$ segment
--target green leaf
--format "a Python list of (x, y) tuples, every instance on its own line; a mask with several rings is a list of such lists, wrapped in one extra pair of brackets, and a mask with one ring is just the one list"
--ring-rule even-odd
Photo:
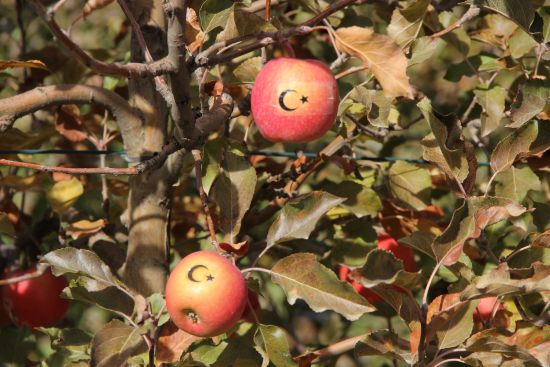
[(126, 365), (127, 359), (131, 357), (147, 351), (147, 346), (141, 335), (142, 331), (140, 329), (129, 326), (118, 320), (114, 319), (105, 325), (94, 337), (91, 344), (91, 365), (95, 367), (105, 367)]
[(132, 315), (134, 308), (134, 300), (129, 296), (118, 288), (114, 287), (102, 287), (97, 285), (95, 281), (81, 276), (76, 282), (71, 282), (70, 286), (64, 289), (62, 295), (67, 298), (89, 303), (111, 311), (120, 312), (127, 315)]
[(416, 39), (422, 26), (422, 22), (430, 1), (428, 0), (416, 0), (410, 4), (410, 5), (403, 9), (396, 8), (393, 12), (390, 24), (388, 25), (387, 32), (401, 48), (405, 48), (409, 46), (411, 42)]
[(474, 279), (474, 282), (462, 292), (461, 297), (464, 300), (476, 299), (491, 296), (505, 296), (522, 295), (535, 292), (545, 292), (550, 291), (550, 265), (544, 264), (540, 262), (535, 262), (528, 268), (514, 269), (509, 267), (507, 263), (502, 263), (488, 273)]
[(546, 81), (536, 80), (529, 80), (520, 87), (520, 92), (518, 96), (518, 100), (512, 107), (511, 115), (512, 123), (508, 124), (507, 127), (514, 128), (518, 128), (545, 110), (550, 110), (550, 80), (544, 80)]
[(355, 355), (358, 357), (378, 355), (393, 359), (398, 359), (409, 365), (414, 365), (417, 361), (417, 356), (411, 353), (409, 341), (401, 338), (394, 333), (388, 330), (378, 330), (370, 333), (362, 340), (357, 343), (355, 347)]
[(529, 190), (537, 191), (541, 190), (541, 182), (537, 175), (533, 172), (529, 166), (525, 166), (521, 168), (512, 167), (500, 173), (495, 180), (496, 181), (495, 192), (497, 196), (511, 199), (519, 203), (523, 202)]
[(487, 226), (493, 224), (510, 217), (517, 217), (525, 212), (526, 208), (509, 199), (494, 197), (474, 197), (476, 196), (465, 199), (455, 211), (448, 226), (444, 232), (434, 240), (432, 247), (438, 261), (442, 261), (445, 257), (444, 265), (450, 265), (456, 262), (460, 256), (464, 243), (469, 239), (476, 238), (480, 236), (482, 230)]
[(431, 202), (431, 178), (428, 170), (403, 161), (398, 161), (391, 165), (388, 173), (389, 187), (393, 194), (400, 200), (415, 210), (424, 210)]
[(253, 13), (244, 10), (234, 6), (234, 10), (230, 12), (226, 15), (226, 21), (223, 26), (223, 31), (219, 33), (216, 39), (218, 42), (227, 40), (236, 37), (244, 35), (255, 34), (263, 32), (273, 32), (278, 30), (274, 26), (267, 22), (261, 17)]
[(383, 92), (378, 90), (369, 90), (361, 86), (356, 86), (351, 92), (349, 96), (350, 98), (364, 106), (362, 113), (372, 125), (379, 127), (387, 128), (389, 125), (389, 119), (392, 106), (392, 99), (385, 96)]
[(85, 276), (90, 278), (98, 282), (103, 287), (113, 286), (118, 287), (119, 283), (107, 265), (92, 251), (67, 247), (50, 252), (43, 256), (42, 261), (51, 265), (53, 274), (58, 276), (69, 273)]
[(357, 217), (360, 218), (366, 216), (375, 217), (382, 208), (382, 203), (377, 193), (373, 190), (353, 181), (343, 181), (343, 182), (336, 184), (329, 183), (325, 189), (332, 195), (347, 199), (339, 205), (346, 209), (347, 209)]
[(315, 227), (318, 220), (329, 210), (345, 201), (345, 199), (320, 191), (314, 191), (291, 200), (287, 202), (274, 222), (269, 229), (267, 236), (267, 246), (270, 247), (277, 243), (299, 238), (303, 239), (307, 239)]
[(270, 325), (264, 325), (260, 324), (254, 338), (256, 346), (260, 353), (266, 357), (267, 357), (267, 363), (271, 362), (276, 367), (288, 367), (297, 366), (297, 363), (292, 358), (289, 349), (288, 341), (284, 330), (276, 326)]
[(11, 222), (10, 222), (8, 218), (8, 214), (3, 212), (0, 212), (0, 233), (4, 233), (14, 237), (15, 233), (15, 230)]
[(539, 44), (526, 32), (521, 29), (517, 29), (513, 35), (507, 41), (511, 56), (515, 59), (519, 59), (525, 56)]
[(419, 38), (414, 41), (411, 50), (412, 55), (408, 63), (408, 67), (423, 63), (426, 61), (431, 60), (440, 49), (444, 47), (445, 43), (441, 38), (434, 39), (430, 36), (425, 36)]
[(220, 209), (220, 228), (224, 234), (229, 235), (231, 241), (234, 241), (240, 230), (242, 219), (249, 208), (254, 194), (257, 178), (255, 169), (252, 167), (242, 151), (234, 146), (229, 146), (222, 156), (222, 160), (219, 174), (213, 184), (211, 190), (211, 194), (213, 201), (217, 203)]
[(233, 73), (237, 80), (242, 83), (253, 83), (255, 80), (257, 75), (261, 69), (263, 65), (262, 64), (262, 58), (258, 56), (259, 57), (252, 57), (247, 59), (236, 67), (233, 71)]
[(417, 105), (433, 131), (421, 141), (424, 148), (423, 158), (434, 163), (449, 177), (463, 184), (468, 179), (475, 178), (475, 170), (471, 169), (469, 161), (466, 152), (465, 144), (459, 127), (455, 124), (449, 123), (445, 124), (434, 115), (430, 101), (426, 97), (417, 104)]
[(528, 31), (534, 19), (534, 10), (530, 2), (522, 0), (469, 0), (467, 3), (473, 4), (496, 12), (512, 20), (522, 27), (526, 31)]
[(543, 42), (546, 43), (550, 42), (550, 6), (544, 6), (540, 8), (538, 12), (541, 17), (543, 20), (543, 30), (542, 34), (543, 38)]
[(339, 313), (350, 320), (356, 320), (364, 313), (376, 310), (366, 300), (357, 293), (349, 283), (340, 281), (333, 272), (318, 262), (314, 254), (298, 253), (286, 257), (278, 261), (272, 269), (272, 280), (283, 288), (291, 305), (299, 298), (304, 299), (309, 306), (316, 312), (324, 311), (329, 309)]
[[(459, 302), (458, 294), (449, 294), (437, 297), (429, 306), (428, 311), (428, 319), (430, 320), (427, 327), (427, 341), (434, 337), (437, 341), (439, 349), (455, 347), (466, 340), (471, 335), (473, 328), (473, 314), (478, 302), (466, 302), (453, 307), (453, 305)], [(444, 298), (452, 300), (451, 302), (445, 302)]]
[(398, 242), (406, 245), (412, 248), (422, 252), (432, 258), (435, 258), (435, 255), (433, 251), (432, 244), (436, 236), (432, 233), (421, 231), (416, 231), (409, 236), (401, 238)]
[(196, 347), (190, 354), (194, 361), (200, 362), (208, 366), (212, 365), (217, 362), (220, 357), (224, 352), (229, 345), (227, 342), (223, 341), (216, 345), (203, 344)]
[(233, 2), (228, 0), (206, 0), (202, 5), (199, 12), (199, 16), (201, 27), (206, 34), (216, 28), (221, 27), (226, 24), (229, 14), (234, 11)]
[(496, 146), (491, 155), (490, 164), (494, 173), (499, 173), (511, 167), (519, 155), (522, 153), (528, 152), (532, 144), (536, 139), (539, 131), (537, 122), (534, 121), (514, 131), (499, 142)]
[(420, 272), (415, 273), (405, 271), (402, 261), (396, 258), (394, 254), (389, 251), (381, 249), (373, 249), (368, 255), (365, 263), (358, 272), (353, 272), (352, 279), (361, 283), (366, 287), (370, 288), (380, 284), (390, 284), (399, 286), (403, 288), (411, 289), (420, 284), (422, 279)]
[(507, 93), (505, 89), (499, 86), (488, 89), (478, 89), (474, 90), (478, 103), (482, 106), (483, 110), (481, 117), (481, 136), (486, 136), (499, 127), (500, 123), (504, 116), (505, 102), (506, 95)]

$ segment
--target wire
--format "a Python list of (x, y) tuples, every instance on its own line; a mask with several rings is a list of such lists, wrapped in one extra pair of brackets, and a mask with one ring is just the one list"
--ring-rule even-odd
[[(44, 155), (48, 154), (53, 155), (117, 155), (126, 156), (126, 150), (74, 150), (52, 149), (19, 149), (17, 150), (0, 150), (0, 155), (12, 155), (16, 154), (35, 155)], [(299, 153), (295, 152), (284, 152), (262, 151), (252, 151), (247, 155), (254, 156), (281, 157), (296, 158), (299, 156), (304, 156), (308, 158), (314, 158), (318, 156), (318, 154), (313, 152), (303, 152)], [(409, 163), (418, 164), (430, 164), (430, 162), (422, 159), (414, 159), (399, 157), (357, 157), (353, 159), (356, 161), (387, 162), (405, 161)], [(489, 162), (479, 162), (478, 166), (489, 166)]]

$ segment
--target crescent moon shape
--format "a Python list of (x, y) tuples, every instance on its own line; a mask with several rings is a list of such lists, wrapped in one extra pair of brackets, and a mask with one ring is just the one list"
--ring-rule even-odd
[(287, 106), (284, 102), (284, 100), (285, 96), (289, 93), (297, 93), (297, 91), (292, 89), (287, 89), (280, 94), (279, 99), (279, 104), (282, 109), (286, 111), (293, 111), (297, 109), (295, 108), (291, 108)]
[(194, 271), (198, 269), (199, 268), (203, 268), (207, 270), (209, 269), (204, 265), (200, 264), (192, 267), (191, 268), (188, 273), (188, 279), (194, 282), (200, 282), (200, 281), (195, 279), (193, 276)]

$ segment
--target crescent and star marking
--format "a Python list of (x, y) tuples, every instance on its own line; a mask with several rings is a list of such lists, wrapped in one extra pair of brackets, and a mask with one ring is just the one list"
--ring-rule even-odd
[(284, 100), (285, 96), (289, 93), (297, 93), (297, 91), (292, 89), (287, 89), (280, 94), (279, 99), (279, 104), (282, 109), (286, 111), (293, 111), (297, 109), (295, 108), (289, 108), (289, 107), (285, 105)]
[[(201, 264), (191, 267), (188, 273), (188, 279), (194, 282), (200, 282), (200, 281), (195, 279), (193, 276), (194, 271), (198, 269), (199, 268), (203, 268), (207, 270), (210, 270), (204, 265)], [(208, 274), (206, 280), (210, 281), (214, 279), (214, 277), (210, 274)]]

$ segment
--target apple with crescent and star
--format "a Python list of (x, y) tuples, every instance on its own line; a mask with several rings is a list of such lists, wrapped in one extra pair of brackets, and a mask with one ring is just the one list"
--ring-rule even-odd
[(227, 259), (217, 253), (206, 251), (198, 251), (187, 256), (178, 263), (171, 273), (166, 286), (166, 305), (168, 313), (177, 327), (195, 336), (206, 337), (216, 336), (229, 330), (237, 323), (243, 314), (247, 301), (248, 290), (243, 276), (239, 269)]
[(252, 89), (251, 100), (252, 113), (256, 124), (262, 136), (271, 142), (285, 142), (304, 143), (317, 139), (326, 133), (332, 126), (336, 117), (339, 103), (339, 99), (337, 83), (329, 68), (321, 62), (316, 60), (303, 60), (291, 58), (277, 58), (266, 63), (256, 78)]

